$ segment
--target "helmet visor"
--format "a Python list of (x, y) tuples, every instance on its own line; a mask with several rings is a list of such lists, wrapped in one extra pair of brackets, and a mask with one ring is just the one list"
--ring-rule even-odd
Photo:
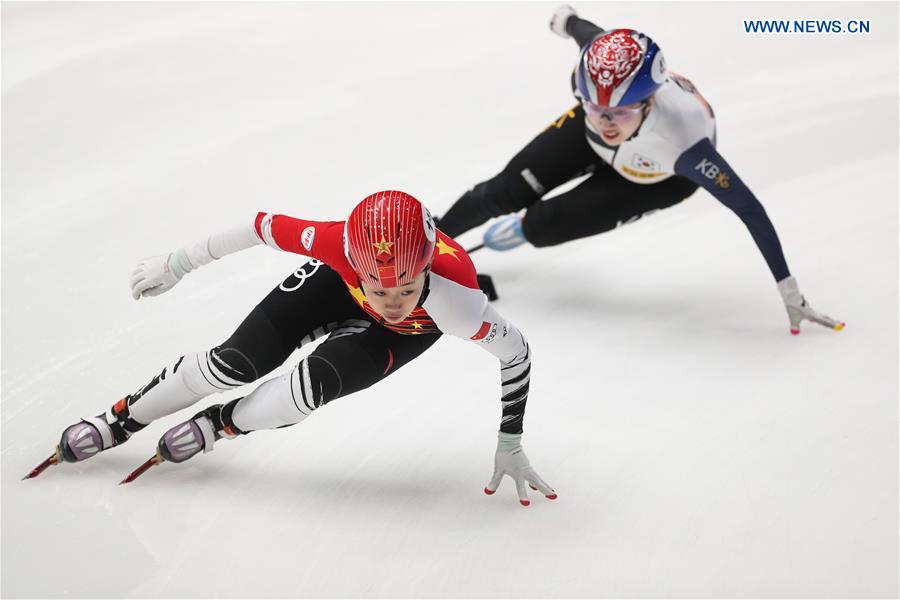
[(639, 118), (646, 102), (642, 102), (636, 105), (613, 107), (604, 107), (594, 104), (587, 100), (583, 99), (581, 101), (587, 116), (595, 125), (600, 125), (604, 118), (611, 123), (622, 125), (632, 122)]

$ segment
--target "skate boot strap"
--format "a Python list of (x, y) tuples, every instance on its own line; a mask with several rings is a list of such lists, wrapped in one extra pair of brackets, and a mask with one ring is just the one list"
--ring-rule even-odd
[(100, 416), (83, 418), (82, 420), (90, 424), (96, 429), (100, 436), (102, 441), (102, 450), (108, 449), (114, 446), (119, 442), (115, 439), (114, 434), (110, 425), (106, 420), (103, 415), (98, 415)]
[(116, 424), (113, 429), (117, 436), (121, 435), (126, 439), (133, 434), (147, 426), (147, 424), (139, 422), (131, 416), (130, 411), (131, 396), (126, 396), (114, 404), (108, 412), (109, 417), (108, 421)]
[(213, 425), (209, 418), (201, 418), (194, 420), (203, 437), (203, 452), (206, 453), (212, 452), (214, 448), (214, 443), (216, 439), (216, 433), (213, 427)]
[(233, 439), (245, 433), (236, 426), (232, 421), (232, 414), (236, 405), (243, 398), (238, 398), (224, 405), (213, 405), (195, 415), (193, 418), (198, 420), (202, 417), (206, 417), (209, 421), (217, 439)]

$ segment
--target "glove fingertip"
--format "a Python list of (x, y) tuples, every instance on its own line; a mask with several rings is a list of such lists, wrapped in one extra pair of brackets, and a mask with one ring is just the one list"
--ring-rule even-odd
[(836, 331), (841, 331), (845, 328), (846, 324), (847, 323), (841, 322), (836, 325), (832, 328)]
[(521, 505), (526, 507), (530, 505), (530, 500), (526, 499), (520, 499), (520, 501)]
[(793, 335), (795, 336), (800, 334), (800, 330), (801, 329), (792, 327), (790, 330), (791, 335)]
[(558, 496), (555, 492), (544, 496), (548, 499), (551, 500), (555, 500), (559, 497)]
[(491, 490), (490, 488), (486, 487), (483, 490), (486, 495), (492, 495), (494, 494), (496, 490)]

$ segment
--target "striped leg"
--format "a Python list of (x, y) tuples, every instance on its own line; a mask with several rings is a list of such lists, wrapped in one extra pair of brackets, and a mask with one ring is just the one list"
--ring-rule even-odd
[(380, 381), (418, 356), (435, 343), (440, 336), (432, 334), (419, 336), (403, 335), (388, 330), (366, 319), (353, 319), (344, 320), (320, 346), (287, 374), (264, 383), (237, 404), (233, 413), (233, 423), (243, 431), (282, 427), (300, 422), (315, 410), (333, 400), (362, 390)]

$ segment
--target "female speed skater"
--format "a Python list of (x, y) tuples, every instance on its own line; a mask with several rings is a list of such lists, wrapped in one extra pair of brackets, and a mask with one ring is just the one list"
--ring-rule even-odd
[(430, 213), (415, 197), (400, 191), (381, 191), (362, 199), (345, 221), (319, 222), (260, 212), (253, 223), (233, 230), (212, 235), (193, 246), (139, 262), (131, 282), (134, 299), (166, 293), (189, 272), (216, 259), (263, 243), (273, 248), (313, 258), (273, 289), (249, 314), (226, 341), (210, 350), (185, 355), (171, 362), (145, 386), (115, 403), (108, 411), (65, 428), (55, 453), (25, 478), (34, 477), (53, 463), (81, 461), (123, 443), (151, 422), (189, 406), (207, 396), (254, 382), (282, 364), (296, 349), (328, 333), (327, 339), (286, 375), (269, 379), (250, 393), (225, 404), (215, 404), (167, 431), (158, 442), (157, 454), (122, 482), (130, 482), (152, 465), (165, 461), (178, 463), (212, 449), (217, 440), (241, 436), (256, 430), (279, 428), (299, 423), (320, 406), (378, 383), (429, 349), (445, 333), (473, 341), (500, 360), (502, 414), (493, 476), (483, 491), (493, 495), (505, 474), (514, 479), (521, 505), (529, 506), (526, 484), (553, 500), (557, 493), (537, 475), (520, 446), (531, 369), (531, 352), (523, 333), (496, 311), (478, 287), (474, 266), (465, 251), (453, 240), (437, 229)]
[[(787, 310), (792, 335), (800, 334), (800, 322), (806, 319), (840, 332), (845, 324), (815, 311), (801, 294), (797, 282), (788, 269), (776, 231), (760, 202), (716, 150), (716, 123), (713, 109), (689, 79), (667, 70), (661, 50), (651, 38), (628, 28), (607, 31), (580, 17), (570, 6), (561, 6), (551, 18), (550, 30), (565, 38), (572, 37), (582, 50), (572, 77), (572, 89), (579, 104), (561, 116), (519, 152), (498, 175), (475, 186), (456, 201), (438, 223), (442, 231), (453, 238), (495, 217), (521, 211), (499, 220), (485, 231), (483, 245), (494, 250), (509, 250), (527, 242), (537, 247), (551, 246), (611, 230), (678, 203), (702, 186), (742, 220), (769, 266)], [(543, 201), (542, 197), (558, 186), (585, 174), (591, 175), (569, 191)]]

